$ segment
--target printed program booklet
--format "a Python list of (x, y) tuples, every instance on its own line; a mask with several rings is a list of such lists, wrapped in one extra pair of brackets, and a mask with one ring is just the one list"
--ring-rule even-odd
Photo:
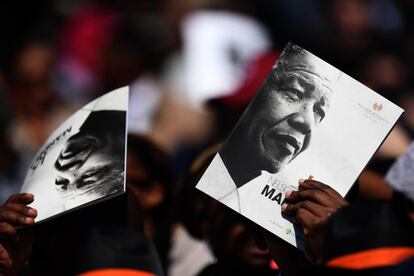
[(298, 248), (303, 248), (303, 235), (298, 227), (282, 216), (281, 207), (287, 190), (297, 190), (298, 180), (307, 178), (311, 175), (318, 181), (328, 184), (344, 197), (368, 162), (390, 132), (403, 112), (401, 108), (329, 64), (293, 43), (289, 43), (284, 50), (255, 97), (247, 108), (226, 142), (215, 157), (196, 187), (271, 232)]
[(42, 221), (74, 209), (116, 196), (125, 192), (125, 181), (127, 114), (129, 87), (123, 87), (108, 93), (96, 99), (76, 112), (52, 133), (37, 153), (31, 163), (24, 182), (21, 191), (34, 194), (35, 201), (30, 205), (38, 211), (36, 222)]

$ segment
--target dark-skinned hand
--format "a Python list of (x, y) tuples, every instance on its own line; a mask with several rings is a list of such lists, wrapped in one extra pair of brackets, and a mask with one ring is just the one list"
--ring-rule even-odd
[(348, 204), (343, 197), (331, 187), (318, 181), (313, 180), (309, 179), (299, 181), (299, 191), (288, 191), (286, 194), (286, 203), (282, 204), (282, 213), (293, 217), (297, 223), (303, 227), (304, 233), (304, 247), (306, 256), (313, 264), (320, 264), (323, 260), (324, 239), (327, 221), (328, 221), (329, 217), (339, 209), (344, 207)]
[(0, 275), (17, 275), (19, 271), (31, 253), (32, 243), (32, 234), (29, 227), (34, 224), (34, 219), (37, 215), (37, 211), (25, 205), (32, 203), (34, 199), (32, 194), (23, 193), (10, 196), (6, 202), (0, 207)]

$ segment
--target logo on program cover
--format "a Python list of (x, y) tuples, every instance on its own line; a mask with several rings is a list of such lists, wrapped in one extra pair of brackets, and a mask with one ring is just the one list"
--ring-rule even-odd
[(289, 235), (293, 232), (292, 231), (290, 228), (286, 228), (285, 231), (286, 234)]
[(383, 106), (381, 103), (375, 102), (373, 105), (373, 109), (378, 112), (382, 110)]
[(374, 102), (373, 104), (368, 107), (368, 106), (361, 103), (358, 103), (358, 106), (364, 111), (364, 115), (375, 122), (381, 122), (386, 124), (390, 124), (386, 117), (382, 116), (380, 112), (384, 107), (383, 103), (379, 102)]

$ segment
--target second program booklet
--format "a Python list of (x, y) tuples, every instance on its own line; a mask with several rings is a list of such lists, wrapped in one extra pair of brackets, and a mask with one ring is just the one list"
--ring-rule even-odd
[(38, 211), (37, 223), (66, 213), (125, 193), (125, 177), (127, 126), (127, 115), (129, 88), (123, 87), (103, 95), (80, 109), (57, 128), (49, 137), (35, 156), (27, 172), (21, 192), (34, 194), (35, 200), (30, 206)]
[(365, 166), (387, 136), (403, 112), (401, 108), (324, 61), (293, 43), (289, 43), (286, 47), (254, 99), (246, 110), (226, 142), (207, 169), (196, 187), (271, 232), (298, 248), (303, 248), (303, 235), (290, 221), (281, 216), (281, 206), (286, 190), (297, 190), (298, 180), (312, 175), (317, 180), (330, 185), (343, 196), (345, 196)]

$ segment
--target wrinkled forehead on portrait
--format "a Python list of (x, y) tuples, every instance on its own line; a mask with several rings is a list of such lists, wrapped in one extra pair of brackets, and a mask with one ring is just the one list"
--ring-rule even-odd
[[(330, 97), (333, 91), (333, 86), (338, 79), (341, 73), (340, 71), (319, 58), (300, 47), (291, 43), (289, 43), (285, 48), (281, 56), (275, 65), (273, 73), (275, 84), (280, 85), (288, 85), (292, 87), (300, 87), (308, 92), (322, 97), (329, 100)], [(329, 101), (325, 102), (328, 106)]]

